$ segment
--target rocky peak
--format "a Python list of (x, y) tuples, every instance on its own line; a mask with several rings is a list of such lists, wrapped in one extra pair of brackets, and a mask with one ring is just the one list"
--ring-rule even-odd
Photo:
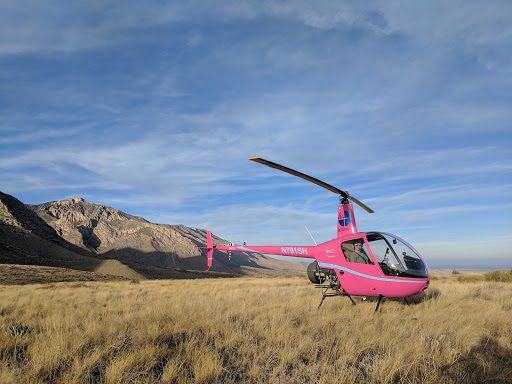
[[(78, 223), (95, 226), (98, 222), (103, 221), (109, 222), (118, 221), (135, 221), (147, 223), (143, 218), (129, 215), (110, 207), (87, 202), (87, 201), (80, 197), (51, 202), (31, 207), (40, 215), (46, 215), (56, 220), (60, 220), (63, 222), (74, 223)], [(47, 217), (42, 217), (47, 221)]]
[(58, 205), (68, 205), (80, 203), (84, 203), (86, 202), (83, 198), (79, 197), (75, 198), (72, 198), (60, 201), (53, 202), (56, 203)]
[[(35, 212), (26, 205), (14, 197), (4, 193), (0, 192), (0, 224), (6, 231), (10, 231), (14, 230), (15, 233), (19, 233), (33, 235), (57, 245), (78, 254), (87, 254), (88, 252), (71, 244), (64, 239)], [(4, 243), (9, 241), (6, 237)]]
[[(186, 269), (195, 269), (193, 264), (202, 264), (201, 253), (197, 248), (195, 243), (178, 232), (170, 226), (153, 224), (138, 216), (133, 216), (107, 206), (90, 203), (82, 199), (69, 199), (67, 200), (47, 203), (30, 207), (65, 239), (73, 244), (110, 258), (116, 258), (122, 261), (135, 262), (163, 267), (178, 267)], [(191, 259), (195, 260), (185, 262), (185, 259)]]

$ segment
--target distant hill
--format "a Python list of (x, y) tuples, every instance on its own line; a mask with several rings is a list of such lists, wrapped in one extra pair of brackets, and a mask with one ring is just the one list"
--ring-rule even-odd
[[(184, 278), (276, 274), (295, 274), (305, 272), (306, 267), (301, 263), (281, 261), (262, 255), (233, 253), (230, 261), (226, 253), (215, 251), (212, 270), (206, 274), (202, 272), (206, 267), (206, 253), (196, 247), (206, 245), (206, 230), (191, 228), (181, 225), (171, 225), (153, 224), (140, 217), (129, 215), (113, 208), (88, 202), (81, 198), (71, 199), (30, 206), (24, 204), (12, 196), (0, 192), (0, 264), (15, 264), (58, 267), (124, 277), (133, 279), (152, 278)], [(213, 235), (214, 244), (224, 244), (228, 242)]]

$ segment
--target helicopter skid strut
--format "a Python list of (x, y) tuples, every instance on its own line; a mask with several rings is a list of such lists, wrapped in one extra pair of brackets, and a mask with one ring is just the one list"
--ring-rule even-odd
[(378, 301), (375, 311), (376, 313), (378, 309), (382, 299), (384, 297), (383, 295), (379, 295), (379, 297)]
[[(329, 289), (333, 289), (331, 285), (322, 285), (318, 284), (320, 285), (315, 285), (315, 288), (321, 288), (322, 290), (322, 299), (317, 309), (320, 309), (325, 299), (325, 298), (329, 297), (344, 296), (348, 297), (351, 301), (353, 305), (357, 305), (356, 304), (350, 295), (346, 292), (342, 292), (336, 291), (331, 293), (327, 293), (328, 288)], [(377, 305), (375, 309), (375, 312), (377, 312), (381, 302), (384, 297), (383, 295), (379, 295)], [(404, 299), (407, 305), (409, 305), (409, 303), (405, 297)]]
[(347, 296), (351, 301), (353, 305), (357, 305), (356, 304), (350, 295), (346, 292), (342, 292), (336, 291), (331, 293), (327, 293), (327, 290), (331, 288), (332, 289), (331, 285), (315, 285), (315, 288), (321, 288), (322, 290), (322, 299), (317, 309), (319, 309), (323, 303), (326, 297)]
[[(382, 299), (383, 298), (385, 297), (383, 295), (379, 295), (379, 297), (378, 301), (375, 311), (376, 313), (378, 309)], [(410, 305), (409, 302), (405, 296), (404, 298), (403, 298), (405, 302), (407, 305), (408, 306)]]

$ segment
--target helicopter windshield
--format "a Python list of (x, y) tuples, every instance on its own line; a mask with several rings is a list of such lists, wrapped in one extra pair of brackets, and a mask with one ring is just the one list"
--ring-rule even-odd
[(395, 276), (417, 278), (424, 278), (429, 277), (424, 263), (418, 255), (416, 251), (399, 239), (391, 235), (382, 233), (367, 233), (367, 239), (371, 249), (384, 274), (391, 276)]

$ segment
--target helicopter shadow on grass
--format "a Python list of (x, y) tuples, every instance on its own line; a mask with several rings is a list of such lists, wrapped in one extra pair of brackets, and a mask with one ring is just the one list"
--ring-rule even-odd
[[(435, 288), (429, 288), (429, 289), (425, 291), (407, 298), (408, 302), (412, 305), (415, 304), (419, 304), (428, 301), (432, 300), (436, 300), (441, 296), (441, 292), (439, 289)], [(405, 303), (404, 299), (401, 301)], [(393, 299), (396, 300), (402, 300), (400, 299)]]
[[(387, 302), (396, 302), (405, 306), (410, 305), (415, 305), (420, 304), (427, 301), (434, 300), (438, 299), (441, 294), (441, 290), (434, 288), (430, 288), (426, 291), (406, 298), (393, 298), (382, 297), (381, 305)], [(365, 302), (378, 303), (379, 299), (378, 297), (354, 297), (354, 301), (362, 303)]]

